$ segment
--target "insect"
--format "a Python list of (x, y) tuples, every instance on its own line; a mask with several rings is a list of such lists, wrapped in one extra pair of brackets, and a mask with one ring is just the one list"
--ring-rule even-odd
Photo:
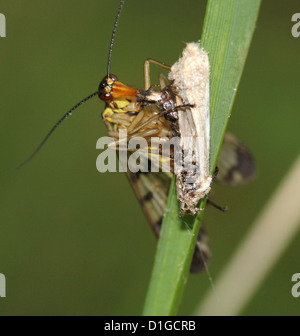
[[(120, 116), (121, 112), (129, 111), (132, 117), (126, 120), (128, 127), (129, 134), (144, 137), (171, 135), (161, 131), (172, 128), (171, 137), (178, 137), (178, 143), (173, 154), (173, 169), (176, 176), (177, 188), (177, 195), (180, 202), (182, 213), (194, 214), (199, 210), (196, 204), (209, 193), (212, 180), (209, 169), (210, 120), (209, 109), (209, 63), (207, 53), (196, 43), (188, 43), (180, 60), (171, 67), (163, 66), (170, 70), (169, 75), (171, 82), (158, 92), (149, 86), (150, 78), (145, 78), (146, 85), (145, 90), (139, 90), (126, 86), (118, 81), (116, 77), (112, 75), (102, 79), (99, 90), (103, 91), (100, 98), (109, 102), (110, 106), (103, 115), (109, 129), (111, 129), (109, 123), (113, 123), (116, 130), (126, 123), (124, 115)], [(149, 60), (145, 64), (145, 74), (149, 77), (148, 63), (153, 62), (162, 66), (160, 62)], [(156, 111), (152, 108), (150, 114), (144, 113), (145, 107), (155, 105)], [(172, 121), (172, 126), (165, 125), (164, 120)], [(123, 97), (127, 98), (121, 103), (119, 99)], [(117, 112), (114, 116), (114, 105)], [(130, 101), (127, 106), (125, 100)], [(138, 118), (133, 114), (137, 112)]]
[[(126, 129), (128, 134), (128, 139), (132, 139), (142, 136), (148, 139), (149, 147), (145, 148), (149, 151), (150, 158), (148, 163), (151, 164), (150, 140), (152, 136), (162, 135), (168, 138), (172, 138), (177, 131), (174, 121), (167, 120), (174, 118), (177, 120), (176, 109), (165, 109), (170, 113), (163, 113), (166, 111), (160, 106), (162, 102), (150, 103), (146, 97), (153, 96), (152, 90), (148, 83), (147, 71), (150, 60), (145, 61), (146, 85), (144, 90), (138, 90), (127, 86), (119, 82), (114, 75), (116, 88), (127, 95), (120, 96), (118, 92), (116, 98), (112, 97), (106, 101), (106, 108), (103, 114), (103, 118), (107, 126), (109, 135), (115, 137), (117, 144), (120, 129)], [(154, 172), (150, 172), (141, 171), (134, 173), (127, 171), (127, 175), (148, 220), (156, 236), (159, 237), (171, 181), (172, 173)], [(230, 185), (240, 185), (249, 182), (254, 177), (255, 167), (253, 157), (245, 146), (232, 134), (226, 132), (218, 162), (219, 172), (215, 180)], [(208, 238), (203, 226), (200, 231), (191, 266), (191, 272), (200, 272), (205, 268), (210, 258), (210, 251), (208, 245)], [(170, 101), (172, 95), (167, 78), (160, 74), (160, 86), (162, 89), (158, 94)], [(160, 153), (160, 161), (164, 160), (163, 153)], [(116, 94), (112, 85), (111, 95)], [(106, 81), (108, 78), (104, 77), (101, 88)], [(216, 207), (220, 208), (209, 199), (208, 201)], [(128, 94), (133, 91), (133, 96)]]
[[(105, 101), (106, 107), (102, 115), (108, 130), (108, 135), (116, 140), (117, 150), (121, 150), (120, 130), (126, 130), (128, 136), (127, 141), (140, 137), (146, 139), (147, 146), (143, 149), (150, 155), (146, 164), (151, 166), (154, 162), (158, 162), (158, 168), (162, 168), (163, 164), (169, 163), (177, 178), (178, 197), (181, 202), (181, 208), (183, 212), (194, 213), (198, 211), (197, 207), (198, 201), (209, 193), (212, 177), (209, 173), (208, 163), (209, 141), (209, 118), (204, 118), (205, 126), (203, 143), (199, 148), (199, 143), (189, 141), (185, 142), (184, 137), (188, 131), (188, 127), (192, 125), (190, 119), (195, 126), (196, 120), (194, 110), (199, 102), (184, 97), (180, 88), (180, 78), (176, 77), (176, 64), (180, 67), (180, 63), (176, 63), (173, 68), (151, 59), (146, 60), (144, 64), (145, 78), (145, 89), (138, 89), (121, 83), (116, 76), (110, 73), (110, 68), (113, 44), (120, 15), (125, 0), (121, 0), (113, 31), (109, 52), (107, 74), (100, 83), (98, 90), (82, 100), (70, 110), (57, 122), (34, 152), (19, 168), (25, 165), (37, 154), (60, 124), (77, 108), (90, 99), (96, 96)], [(169, 191), (172, 172), (151, 172), (146, 169), (135, 172), (127, 171), (127, 175), (156, 236), (159, 237)], [(247, 150), (234, 136), (226, 134), (220, 157), (223, 161), (218, 163), (220, 171), (217, 180), (223, 180), (229, 185), (234, 179), (236, 185), (250, 180), (254, 173), (254, 163), (251, 155)], [(190, 177), (188, 171), (181, 168), (177, 170), (175, 157), (176, 147), (170, 155), (164, 155), (163, 150), (159, 150), (158, 157), (153, 155), (150, 146), (152, 137), (163, 138), (169, 140), (177, 136), (182, 140), (179, 147), (181, 153), (192, 148), (191, 152), (187, 154), (195, 169)], [(204, 269), (210, 257), (210, 253), (207, 242), (207, 236), (203, 227), (199, 233), (191, 268), (191, 272), (198, 272)], [(150, 86), (150, 64), (155, 64), (170, 72), (169, 81), (164, 75), (160, 75), (159, 84)], [(201, 173), (192, 184), (192, 188), (188, 189), (187, 179), (198, 174), (201, 167)], [(207, 101), (208, 85), (202, 93)], [(203, 115), (208, 113), (207, 107), (204, 107)], [(198, 48), (194, 44), (189, 46)], [(201, 157), (197, 156), (201, 152)], [(205, 158), (204, 162), (200, 161)], [(210, 199), (210, 203), (214, 204)]]

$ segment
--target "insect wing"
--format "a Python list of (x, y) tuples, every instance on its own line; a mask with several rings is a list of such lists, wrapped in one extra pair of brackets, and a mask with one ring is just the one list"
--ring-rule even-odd
[[(151, 172), (151, 168), (159, 162), (160, 168), (162, 168), (162, 163), (166, 157), (160, 152), (159, 160), (150, 152), (150, 148), (154, 143), (150, 143), (151, 137), (145, 137), (148, 141), (148, 147), (144, 147), (143, 150), (139, 149), (141, 157), (140, 164), (141, 169), (136, 172), (128, 169), (126, 173), (142, 208), (157, 238), (160, 236), (161, 228), (167, 202), (171, 180), (173, 174), (170, 172)], [(147, 118), (150, 119), (156, 112), (157, 107), (153, 105), (135, 110), (134, 114), (129, 111), (130, 102), (116, 100), (113, 105), (108, 106), (103, 114), (103, 117), (108, 128), (110, 136), (112, 136), (121, 129), (131, 129), (128, 139), (135, 140), (137, 136), (142, 136), (157, 128), (160, 134), (167, 135), (170, 133), (169, 124), (164, 121), (158, 120), (154, 123), (147, 124)], [(191, 266), (191, 272), (200, 272), (205, 268), (209, 260), (210, 254), (204, 229), (198, 234), (198, 239)], [(143, 130), (139, 128), (138, 123), (134, 122), (142, 115), (144, 117), (139, 121), (148, 127)], [(128, 157), (135, 152), (127, 152)], [(116, 141), (120, 141), (119, 140), (116, 133)], [(146, 162), (142, 159), (149, 158)], [(141, 167), (141, 159), (144, 163)], [(117, 146), (117, 149), (121, 150), (121, 148)]]
[[(127, 175), (130, 182), (146, 216), (157, 238), (159, 238), (161, 230), (161, 227), (165, 211), (170, 186), (171, 178), (170, 174), (162, 173), (134, 173), (128, 172)], [(203, 226), (202, 226), (198, 235), (195, 249), (190, 269), (191, 273), (197, 273), (206, 269), (210, 259), (211, 255), (208, 243), (208, 237)]]
[(254, 179), (256, 170), (255, 163), (254, 159), (252, 155), (245, 145), (235, 136), (228, 132), (225, 135), (222, 146), (220, 152), (217, 165), (219, 170), (216, 179), (217, 181), (227, 185), (236, 186), (246, 184)]

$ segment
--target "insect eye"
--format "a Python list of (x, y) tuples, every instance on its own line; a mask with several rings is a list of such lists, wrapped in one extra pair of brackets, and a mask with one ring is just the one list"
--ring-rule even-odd
[(107, 85), (107, 81), (106, 80), (102, 80), (99, 86), (99, 90), (102, 89), (104, 89)]
[(118, 81), (118, 77), (112, 74), (110, 74), (109, 77), (110, 78), (115, 82), (116, 81)]
[(102, 81), (101, 81), (98, 89), (99, 93), (99, 98), (102, 100), (108, 100), (112, 99), (112, 94), (111, 94), (113, 87), (115, 81), (118, 81), (118, 79), (115, 75), (111, 74), (109, 76), (105, 76)]

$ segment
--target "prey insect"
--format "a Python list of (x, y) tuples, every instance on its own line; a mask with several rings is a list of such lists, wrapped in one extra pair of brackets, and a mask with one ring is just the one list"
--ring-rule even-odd
[[(116, 140), (118, 151), (122, 150), (119, 135), (119, 130), (126, 130), (127, 135), (127, 141), (140, 137), (145, 138), (147, 144), (145, 151), (150, 154), (147, 164), (151, 166), (155, 160), (161, 169), (166, 162), (170, 164), (173, 172), (154, 172), (143, 170), (135, 172), (127, 171), (127, 175), (156, 236), (159, 237), (172, 176), (175, 172), (177, 182), (178, 194), (182, 212), (195, 214), (198, 210), (197, 205), (200, 199), (209, 194), (212, 177), (209, 173), (208, 159), (209, 147), (209, 79), (209, 67), (207, 55), (196, 43), (188, 44), (182, 58), (172, 67), (151, 59), (146, 60), (144, 65), (145, 79), (145, 89), (138, 89), (121, 83), (116, 76), (110, 73), (111, 58), (115, 35), (121, 11), (125, 0), (121, 0), (113, 31), (109, 52), (107, 74), (100, 83), (98, 90), (79, 102), (58, 121), (33, 153), (19, 168), (28, 163), (41, 149), (53, 133), (70, 114), (81, 105), (93, 97), (98, 96), (101, 100), (105, 101), (106, 107), (102, 115), (108, 130), (108, 135)], [(226, 181), (229, 185), (231, 180), (238, 178), (236, 185), (251, 179), (254, 172), (253, 158), (243, 145), (237, 141), (236, 137), (226, 134), (220, 156), (224, 162), (218, 162), (220, 170), (217, 179)], [(191, 171), (181, 164), (176, 166), (176, 147), (169, 157), (165, 155), (163, 151), (159, 150), (158, 158), (151, 154), (151, 141), (153, 137), (163, 138), (169, 140), (179, 136), (180, 141), (179, 146), (180, 157), (187, 158), (188, 166), (193, 166)], [(191, 268), (191, 272), (199, 272), (205, 268), (210, 256), (205, 230), (202, 228), (199, 233)], [(150, 73), (150, 64), (156, 64), (169, 72), (169, 81), (165, 76), (160, 75), (159, 84), (151, 86)], [(190, 76), (193, 71), (188, 68), (181, 71), (189, 61), (190, 54), (196, 54), (193, 61), (196, 65), (196, 70), (200, 77), (196, 83), (189, 79), (191, 86), (185, 85), (183, 77)], [(195, 86), (201, 97), (190, 95)], [(202, 64), (197, 64), (197, 56), (203, 58)], [(234, 173), (229, 172), (234, 165)], [(189, 135), (192, 139), (185, 140)], [(231, 157), (238, 158), (235, 162)], [(226, 152), (222, 156), (223, 148)], [(196, 139), (200, 134), (200, 140)], [(200, 116), (196, 115), (200, 111)]]

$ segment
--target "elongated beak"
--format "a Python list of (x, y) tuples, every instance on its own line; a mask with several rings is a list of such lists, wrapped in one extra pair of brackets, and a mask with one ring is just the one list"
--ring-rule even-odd
[(140, 92), (140, 90), (132, 87), (130, 87), (118, 81), (115, 81), (112, 87), (111, 93), (111, 97), (114, 99), (126, 96), (137, 96)]

